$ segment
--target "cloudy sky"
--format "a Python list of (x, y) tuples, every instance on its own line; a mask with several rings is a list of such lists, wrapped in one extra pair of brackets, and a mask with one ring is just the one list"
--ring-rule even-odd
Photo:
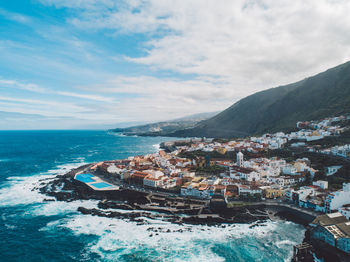
[(0, 2), (0, 129), (45, 129), (110, 127), (127, 122), (145, 122), (171, 119), (197, 113), (223, 110), (241, 98), (258, 91), (299, 80), (350, 60), (350, 1), (345, 0), (184, 0), (13, 0)]

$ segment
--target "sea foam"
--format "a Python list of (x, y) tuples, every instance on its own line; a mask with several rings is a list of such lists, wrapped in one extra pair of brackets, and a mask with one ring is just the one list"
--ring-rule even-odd
[(153, 146), (158, 152), (160, 149), (160, 144), (154, 144)]
[[(135, 222), (119, 219), (82, 215), (78, 214), (65, 221), (60, 226), (68, 228), (76, 235), (86, 234), (87, 235), (95, 235), (99, 237), (98, 241), (90, 246), (91, 251), (97, 253), (106, 261), (119, 261), (125, 256), (136, 256), (135, 259), (147, 258), (156, 261), (224, 261), (226, 260), (213, 250), (217, 245), (228, 246), (233, 249), (237, 246), (246, 244), (246, 239), (256, 239), (259, 243), (259, 248), (269, 250), (272, 246), (276, 251), (283, 250), (288, 253), (283, 255), (289, 258), (291, 247), (294, 243), (294, 239), (288, 242), (288, 236), (283, 236), (282, 232), (283, 222), (275, 222), (269, 221), (253, 228), (248, 224), (235, 224), (222, 226), (188, 225), (180, 225), (155, 219), (145, 219), (149, 224), (139, 225)], [(284, 260), (277, 255), (277, 260), (272, 259), (271, 261), (279, 261)], [(253, 244), (249, 249), (258, 249)], [(291, 223), (288, 227), (295, 228)], [(276, 236), (280, 242), (275, 241)], [(295, 241), (299, 241), (298, 237)]]
[(39, 203), (43, 203), (45, 199), (49, 198), (39, 192), (38, 188), (43, 184), (47, 183), (52, 180), (58, 175), (62, 175), (66, 173), (70, 170), (74, 168), (79, 167), (85, 163), (67, 163), (69, 164), (59, 165), (54, 169), (43, 172), (36, 175), (28, 176), (12, 177), (8, 177), (6, 182), (1, 185), (0, 192), (0, 206), (8, 206), (23, 205)]
[[(81, 214), (76, 210), (80, 206), (87, 208), (95, 208), (98, 201), (92, 200), (65, 202), (55, 201), (45, 202), (44, 198), (49, 198), (32, 189), (39, 187), (41, 183), (45, 183), (59, 175), (64, 174), (73, 168), (83, 165), (85, 163), (71, 163), (64, 165), (60, 165), (53, 169), (37, 175), (24, 177), (10, 177), (0, 190), (0, 206), (33, 205), (22, 215), (29, 216), (50, 216), (63, 215), (65, 216), (51, 221), (39, 231), (48, 231), (53, 232), (59, 228), (67, 229), (76, 236), (85, 235), (95, 235), (98, 239), (86, 245), (87, 250), (100, 256), (102, 261), (121, 261), (130, 258), (136, 260), (146, 258), (153, 261), (227, 261), (227, 256), (233, 256), (238, 253), (241, 258), (234, 258), (238, 261), (244, 261), (248, 259), (252, 261), (286, 261), (290, 260), (293, 245), (302, 241), (304, 229), (290, 222), (275, 222), (269, 221), (254, 227), (248, 224), (236, 224), (220, 226), (190, 225), (180, 225), (156, 219), (143, 218), (147, 223), (141, 225), (131, 221), (115, 218), (108, 218)], [(253, 254), (242, 255), (243, 250), (247, 250)], [(274, 253), (275, 258), (267, 257), (269, 253)], [(295, 236), (295, 230), (300, 231), (300, 236)], [(120, 212), (132, 212), (130, 211), (116, 210)], [(223, 250), (218, 253), (218, 248)], [(5, 221), (6, 217), (1, 218)]]

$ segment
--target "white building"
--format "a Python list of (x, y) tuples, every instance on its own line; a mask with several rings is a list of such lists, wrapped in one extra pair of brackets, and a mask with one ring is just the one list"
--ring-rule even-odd
[(315, 188), (314, 188), (307, 186), (303, 186), (305, 187), (301, 187), (298, 191), (295, 192), (298, 194), (299, 198), (299, 205), (301, 205), (301, 202), (305, 202), (308, 197), (310, 196), (310, 197), (315, 195)]
[(207, 199), (210, 198), (210, 193), (208, 189), (209, 188), (203, 188), (195, 186), (189, 185), (187, 186), (185, 186), (181, 187), (181, 192), (180, 190), (181, 195), (186, 196), (190, 196), (194, 197)]
[(112, 165), (108, 166), (107, 171), (108, 173), (115, 174), (121, 173), (123, 170), (119, 168), (114, 164), (110, 164)]
[(311, 230), (311, 238), (320, 240), (324, 242), (349, 254), (350, 252), (350, 223), (342, 214), (338, 213), (332, 213), (320, 216), (319, 216), (310, 224), (313, 228)]
[(162, 177), (162, 184), (160, 186), (163, 188), (172, 188), (176, 186), (176, 178), (174, 178)]
[(143, 185), (146, 186), (156, 188), (156, 187), (160, 187), (162, 184), (162, 180), (160, 179), (155, 178), (151, 177), (145, 177), (143, 181)]
[(346, 206), (344, 206), (340, 208), (339, 207), (338, 211), (349, 220), (350, 220), (350, 207)]
[(327, 167), (326, 170), (326, 176), (330, 176), (335, 174), (342, 166), (329, 166), (331, 167)]
[(325, 202), (326, 212), (329, 213), (332, 211), (337, 210), (344, 205), (350, 204), (350, 183), (343, 183), (343, 190), (338, 191), (330, 193), (326, 198)]
[(165, 175), (164, 174), (163, 172), (158, 170), (154, 170), (150, 169), (151, 170), (145, 170), (144, 172), (152, 175), (152, 177), (157, 179)]
[(244, 156), (243, 153), (239, 152), (238, 152), (236, 157), (237, 159), (237, 164), (236, 162), (237, 166), (238, 166), (242, 167), (244, 163), (244, 159), (243, 161)]
[(253, 188), (249, 186), (245, 185), (239, 185), (238, 187), (238, 191), (239, 195), (249, 194), (251, 195), (258, 194), (262, 194), (262, 190), (259, 188)]
[(328, 181), (327, 181), (317, 180), (319, 181), (314, 181), (313, 184), (314, 185), (319, 187), (323, 189), (327, 189), (328, 187)]
[(282, 169), (283, 174), (290, 175), (295, 175), (297, 172), (297, 170), (293, 165), (289, 164), (285, 166)]
[(260, 174), (254, 171), (252, 172), (247, 173), (239, 172), (239, 174), (241, 179), (251, 182), (254, 181), (259, 181), (261, 178)]

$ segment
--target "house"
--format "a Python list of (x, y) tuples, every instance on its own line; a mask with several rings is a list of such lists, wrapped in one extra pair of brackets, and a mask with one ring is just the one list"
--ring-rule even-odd
[(161, 179), (152, 177), (149, 175), (145, 177), (143, 181), (143, 185), (146, 187), (150, 187), (154, 188), (159, 187), (163, 184)]
[(114, 164), (112, 164), (107, 167), (107, 172), (111, 174), (118, 174), (124, 170), (118, 167)]
[(260, 174), (258, 172), (252, 171), (254, 172), (248, 172), (250, 173), (242, 172), (238, 174), (240, 174), (240, 178), (242, 179), (250, 182), (255, 181), (259, 181), (261, 178)]
[(224, 147), (219, 147), (215, 149), (217, 152), (223, 155), (225, 155), (227, 151), (228, 150)]
[(267, 199), (273, 199), (285, 196), (285, 191), (279, 188), (266, 187), (262, 187), (262, 189), (263, 197)]
[(296, 175), (297, 171), (297, 170), (293, 165), (289, 164), (287, 166), (286, 164), (283, 168), (282, 166), (282, 173), (288, 175)]
[(242, 179), (248, 181), (258, 181), (262, 178), (261, 177), (260, 173), (256, 172), (256, 170), (251, 168), (247, 168), (236, 166), (232, 166), (230, 169), (230, 177), (234, 179)]
[(225, 196), (226, 190), (226, 186), (222, 185), (216, 185), (212, 187), (211, 186), (210, 193), (213, 196), (219, 197), (217, 196)]
[(180, 178), (175, 177), (171, 178), (163, 177), (162, 180), (161, 187), (169, 189), (170, 188), (176, 187), (177, 185), (181, 185), (181, 183), (182, 179)]
[(315, 186), (317, 186), (321, 188), (322, 189), (327, 189), (328, 187), (328, 181), (317, 180), (319, 181), (314, 181), (313, 184)]
[(211, 198), (210, 197), (209, 187), (206, 185), (202, 185), (198, 183), (193, 183), (189, 182), (184, 185), (181, 188), (180, 194), (184, 196), (188, 196), (200, 198), (205, 199)]
[(303, 202), (305, 202), (307, 197), (312, 196), (314, 195), (315, 189), (315, 188), (307, 186), (303, 186), (305, 187), (301, 187), (299, 190), (295, 191), (291, 189), (289, 190), (287, 190), (286, 195), (289, 199), (290, 200), (299, 205), (303, 205)]
[(230, 196), (237, 196), (239, 193), (239, 187), (236, 185), (227, 185), (226, 188), (226, 193), (229, 193)]
[(150, 169), (149, 170), (145, 170), (144, 172), (152, 175), (152, 177), (157, 178), (164, 176), (164, 173), (162, 171)]
[(140, 172), (136, 171), (138, 172), (136, 172), (132, 174), (131, 174), (130, 178), (130, 182), (133, 184), (141, 185), (145, 184), (143, 182), (146, 176), (150, 176), (149, 175), (148, 173)]
[(340, 191), (333, 192), (327, 195), (325, 202), (326, 212), (329, 213), (337, 210), (344, 205), (350, 204), (350, 183), (343, 183), (343, 190), (338, 190)]
[(304, 142), (295, 142), (297, 143), (293, 143), (292, 142), (291, 147), (302, 147), (306, 146), (306, 143)]
[(316, 219), (309, 225), (312, 227), (311, 232), (311, 238), (314, 239), (320, 240), (324, 242), (349, 254), (350, 254), (350, 222), (341, 213), (337, 212), (316, 217)]
[(326, 176), (330, 176), (335, 174), (342, 166), (341, 165), (339, 166), (331, 166), (326, 168)]
[(310, 122), (297, 122), (297, 128), (304, 129), (310, 125)]
[(340, 213), (345, 216), (349, 221), (350, 219), (350, 204), (346, 204), (348, 205), (345, 205), (342, 207), (338, 209), (339, 213)]
[(253, 186), (243, 185), (239, 185), (238, 190), (239, 195), (253, 195), (257, 194), (261, 195), (262, 194), (262, 190), (260, 188)]

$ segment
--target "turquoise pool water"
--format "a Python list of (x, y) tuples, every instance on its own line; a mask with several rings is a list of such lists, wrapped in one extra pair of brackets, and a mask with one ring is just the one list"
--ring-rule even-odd
[(89, 174), (80, 174), (76, 176), (75, 179), (82, 182), (87, 183), (93, 182), (95, 181), (91, 178), (94, 177), (93, 175)]
[(102, 182), (96, 183), (89, 184), (97, 188), (102, 188), (113, 187), (113, 185), (107, 183)]

